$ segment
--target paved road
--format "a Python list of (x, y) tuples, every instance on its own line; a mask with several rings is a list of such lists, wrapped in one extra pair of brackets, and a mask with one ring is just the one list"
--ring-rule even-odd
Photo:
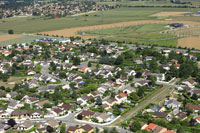
[[(89, 124), (94, 127), (103, 128), (108, 128), (106, 129), (111, 130), (115, 126), (104, 126), (100, 124), (92, 124), (87, 122), (81, 121), (76, 121), (78, 120), (74, 119), (74, 116), (77, 114), (75, 113), (71, 113), (70, 115), (65, 118), (59, 119), (56, 120), (62, 121), (66, 123), (66, 127), (68, 128), (70, 126), (75, 126), (81, 124)], [(130, 131), (117, 127), (114, 128), (118, 129), (116, 130), (119, 131), (121, 133), (130, 133)]]

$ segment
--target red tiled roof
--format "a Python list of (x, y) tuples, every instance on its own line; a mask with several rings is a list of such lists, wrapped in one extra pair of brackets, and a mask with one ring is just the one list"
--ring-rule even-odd
[(190, 109), (196, 110), (200, 110), (200, 105), (198, 105), (186, 104), (185, 108)]
[(148, 131), (152, 130), (158, 125), (151, 123), (150, 123), (145, 129)]

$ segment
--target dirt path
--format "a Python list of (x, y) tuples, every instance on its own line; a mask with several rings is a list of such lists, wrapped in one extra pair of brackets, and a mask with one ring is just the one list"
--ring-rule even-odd
[(23, 37), (23, 35), (13, 34), (12, 35), (8, 34), (3, 34), (5, 35), (0, 35), (0, 41), (4, 41), (17, 38)]
[(183, 23), (187, 25), (200, 25), (200, 22), (185, 21), (181, 21), (165, 20), (148, 20), (144, 21), (134, 21), (124, 22), (109, 24), (98, 25), (82, 27), (70, 28), (63, 29), (59, 30), (50, 31), (46, 32), (41, 32), (42, 34), (57, 35), (66, 37), (75, 36), (80, 36), (85, 39), (91, 38), (95, 38), (97, 36), (89, 36), (79, 35), (77, 32), (89, 30), (101, 29), (115, 27), (125, 26), (141, 24), (145, 24), (160, 23), (166, 24), (173, 23)]

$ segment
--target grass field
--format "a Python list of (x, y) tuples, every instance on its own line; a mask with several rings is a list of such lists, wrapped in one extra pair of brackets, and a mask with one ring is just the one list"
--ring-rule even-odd
[(141, 40), (129, 39), (117, 38), (113, 37), (115, 38), (111, 37), (105, 37), (104, 39), (111, 41), (118, 41), (123, 42), (130, 43), (130, 42), (134, 44), (147, 45), (155, 45), (164, 46), (173, 47), (177, 46), (177, 44), (178, 40), (176, 39), (167, 40), (157, 41), (149, 41)]
[(3, 86), (13, 88), (16, 82), (17, 83), (21, 83), (22, 80), (31, 78), (31, 76), (24, 77), (20, 77), (15, 76), (11, 77), (10, 77), (7, 82), (4, 82), (0, 81), (0, 86)]
[(161, 1), (153, 0), (155, 1), (151, 0), (141, 0), (137, 1), (123, 0), (115, 2), (112, 2), (112, 0), (104, 0), (104, 2), (98, 2), (98, 4), (105, 4), (114, 5), (118, 4), (130, 6), (182, 6), (186, 5), (193, 6), (200, 6), (200, 1), (198, 0), (180, 0), (183, 2), (188, 2), (188, 1), (192, 3), (192, 5), (188, 4), (174, 4), (170, 2), (170, 0)]
[(4, 41), (0, 41), (0, 46), (3, 45), (9, 45), (14, 44), (17, 43), (15, 44), (22, 43), (26, 43), (24, 42), (28, 43), (31, 42), (36, 39), (40, 39), (40, 37), (39, 37), (26, 36), (22, 37), (13, 39), (11, 39)]
[[(130, 26), (126, 26), (118, 27), (103, 29), (86, 31), (85, 33), (91, 35), (99, 36), (105, 39), (115, 41), (122, 41), (136, 43), (136, 42), (139, 44), (152, 45), (154, 44), (166, 46), (176, 46), (178, 40), (173, 38), (177, 36), (174, 34), (163, 34), (160, 32), (169, 29), (166, 24), (139, 24), (141, 25)], [(170, 39), (171, 38), (173, 39)]]
[(87, 16), (89, 17), (83, 16), (85, 15), (79, 16), (69, 16), (61, 18), (55, 19), (49, 19), (41, 17), (37, 17), (17, 18), (11, 18), (0, 20), (0, 32), (7, 32), (9, 28), (10, 29), (13, 29), (15, 33), (34, 33), (46, 31), (56, 30), (66, 28), (80, 27), (94, 25), (108, 24), (112, 23), (121, 22), (133, 21), (142, 20), (146, 20), (159, 19), (156, 17), (150, 16), (150, 15), (163, 11), (186, 11), (186, 9), (178, 8), (172, 8), (174, 9), (166, 8), (119, 8), (117, 9), (109, 10), (103, 12), (103, 21), (101, 22), (100, 16), (100, 12), (92, 13)]
[(103, 29), (87, 31), (84, 33), (91, 35), (109, 36), (113, 36), (117, 38), (118, 37), (134, 38), (141, 39), (161, 39), (173, 37), (175, 36), (173, 35), (164, 34), (160, 33), (160, 32), (168, 29), (166, 24), (140, 24), (142, 25), (128, 26), (117, 27), (111, 28)]

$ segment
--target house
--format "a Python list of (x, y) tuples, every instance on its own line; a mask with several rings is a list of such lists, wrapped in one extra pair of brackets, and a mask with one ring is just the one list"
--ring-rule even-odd
[(100, 74), (101, 75), (105, 78), (108, 78), (113, 76), (112, 72), (110, 71), (105, 71)]
[(163, 64), (161, 65), (163, 69), (169, 71), (170, 70), (170, 66), (167, 64)]
[(76, 133), (78, 131), (75, 131), (79, 129), (79, 128), (74, 126), (70, 126), (67, 131), (66, 133)]
[(86, 96), (92, 96), (93, 98), (97, 98), (98, 96), (102, 96), (102, 94), (98, 91), (94, 91), (90, 93)]
[(82, 117), (82, 119), (89, 118), (95, 114), (95, 112), (87, 110), (83, 110), (79, 115), (83, 116)]
[(11, 99), (12, 98), (16, 97), (18, 94), (17, 92), (9, 92), (11, 93), (7, 93), (6, 96), (6, 97)]
[(42, 113), (41, 111), (35, 110), (31, 111), (33, 110), (16, 110), (12, 112), (10, 116), (10, 117), (15, 118), (27, 118), (36, 119), (41, 118), (43, 114)]
[(194, 88), (197, 83), (193, 80), (186, 80), (181, 83), (184, 85), (186, 85), (191, 88)]
[(136, 74), (135, 70), (125, 69), (124, 72), (129, 76), (135, 76)]
[(171, 49), (164, 48), (163, 50), (162, 48), (162, 52), (165, 53), (170, 53), (171, 51)]
[(180, 118), (182, 121), (186, 119), (187, 119), (187, 115), (183, 112), (178, 112), (180, 113), (176, 114), (176, 118)]
[(126, 77), (122, 77), (116, 80), (117, 85), (118, 84), (122, 84), (128, 81), (128, 78)]
[(63, 104), (58, 105), (58, 109), (59, 108), (66, 111), (70, 110), (71, 106), (72, 105), (68, 104), (63, 103)]
[(141, 129), (143, 130), (147, 130), (148, 132), (157, 133), (176, 133), (174, 131), (168, 130), (167, 129), (167, 128), (162, 127), (152, 123), (148, 124), (147, 126), (147, 124), (143, 125)]
[(27, 73), (27, 75), (35, 75), (36, 73), (36, 72), (32, 70), (28, 70)]
[(139, 65), (142, 64), (143, 64), (143, 62), (142, 58), (137, 58), (133, 59), (133, 62)]
[(50, 104), (49, 100), (46, 100), (39, 102), (35, 105), (39, 107), (37, 108), (43, 108), (44, 104)]
[(130, 86), (132, 85), (129, 84), (127, 85), (126, 85), (124, 90), (123, 91), (124, 93), (129, 94), (133, 92), (136, 92), (136, 88)]
[(58, 128), (59, 127), (59, 123), (55, 120), (53, 119), (49, 119), (51, 120), (47, 120), (47, 122), (45, 124), (50, 126), (54, 128)]
[(9, 105), (8, 103), (8, 108), (13, 109), (17, 109), (18, 107), (19, 101), (11, 100), (13, 101), (10, 101)]
[(0, 133), (5, 133), (5, 131), (6, 125), (2, 123), (0, 125)]
[(98, 88), (96, 89), (101, 93), (103, 93), (111, 88), (109, 87), (111, 86), (103, 85)]
[(157, 81), (164, 81), (165, 79), (165, 74), (159, 73), (152, 73), (153, 76), (155, 76)]
[(106, 104), (110, 106), (108, 107), (111, 107), (118, 102), (117, 101), (115, 98), (110, 98), (107, 100), (102, 102), (102, 104)]
[(29, 104), (32, 104), (38, 102), (40, 100), (36, 97), (27, 97), (26, 99), (25, 97), (25, 102)]
[(92, 96), (82, 96), (79, 98), (77, 98), (77, 103), (82, 106), (86, 105), (88, 101), (92, 99)]
[(82, 67), (80, 71), (80, 72), (84, 73), (91, 72), (91, 69), (87, 67)]
[(148, 86), (148, 81), (146, 80), (139, 80), (141, 81), (137, 81), (135, 84), (135, 88), (136, 87)]
[(196, 116), (194, 119), (200, 124), (200, 116)]
[(101, 70), (96, 69), (92, 71), (94, 72), (93, 73), (96, 75), (100, 75), (101, 71)]
[(149, 112), (164, 112), (165, 110), (165, 108), (161, 106), (155, 105), (153, 106), (152, 107), (147, 109), (146, 111)]
[(148, 56), (146, 57), (145, 58), (146, 61), (150, 61), (155, 57), (151, 56)]
[(191, 109), (195, 111), (193, 112), (197, 112), (196, 113), (200, 111), (200, 105), (186, 104), (185, 107), (187, 109)]
[(88, 124), (85, 125), (80, 127), (72, 126), (69, 127), (66, 133), (84, 133), (82, 132), (93, 133), (94, 132), (94, 128)]
[(94, 132), (94, 128), (88, 124), (85, 125), (79, 128), (82, 130), (84, 131), (82, 132), (93, 133)]
[(26, 121), (24, 121), (24, 122), (17, 125), (17, 129), (20, 130), (25, 130), (25, 131), (29, 130), (34, 127), (34, 123), (32, 121), (28, 120)]
[(127, 94), (125, 93), (121, 93), (115, 96), (116, 101), (117, 99), (117, 104), (120, 104), (124, 102), (127, 102)]
[(173, 100), (165, 100), (164, 105), (168, 107), (168, 108), (172, 108), (172, 109), (181, 107), (181, 102), (175, 101), (177, 100), (171, 99)]
[(169, 121), (173, 118), (172, 117), (171, 115), (164, 112), (154, 112), (154, 117), (165, 118)]
[(57, 108), (52, 108), (51, 111), (54, 115), (55, 116), (60, 116), (64, 114), (65, 113), (64, 110), (61, 109), (56, 107)]
[(101, 123), (102, 122), (107, 122), (111, 121), (111, 120), (110, 116), (105, 113), (103, 113), (95, 112), (94, 117), (99, 120), (97, 121)]

